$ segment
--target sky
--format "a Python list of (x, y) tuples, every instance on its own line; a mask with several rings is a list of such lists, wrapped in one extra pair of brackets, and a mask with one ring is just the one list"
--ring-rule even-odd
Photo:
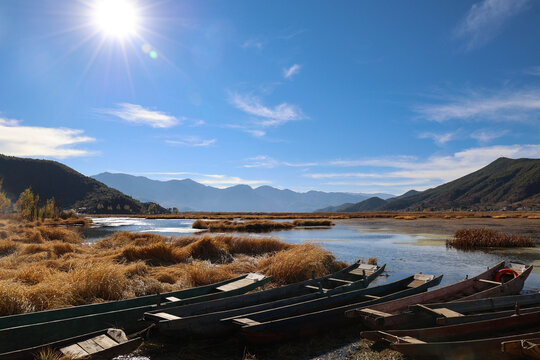
[(145, 176), (160, 180), (189, 178), (211, 186), (224, 187), (245, 183), (253, 187), (268, 185), (300, 191), (311, 190), (401, 194), (411, 189), (424, 190), (455, 179), (483, 167), (499, 157), (540, 159), (540, 2), (532, 0), (348, 1), (280, 1), (46, 0), (0, 0), (0, 154), (57, 160), (88, 176), (106, 171)]

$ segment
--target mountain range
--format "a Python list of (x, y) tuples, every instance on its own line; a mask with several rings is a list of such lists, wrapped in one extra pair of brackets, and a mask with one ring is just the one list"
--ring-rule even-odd
[(92, 177), (141, 201), (154, 201), (167, 208), (176, 208), (180, 211), (214, 211), (237, 212), (310, 212), (322, 207), (338, 205), (345, 202), (354, 203), (362, 201), (374, 195), (383, 198), (388, 198), (394, 196), (389, 194), (362, 194), (334, 192), (309, 191), (304, 193), (279, 189), (269, 186), (262, 186), (255, 188), (245, 185), (238, 185), (222, 189), (204, 185), (190, 179), (162, 181), (154, 180), (141, 176), (135, 176), (126, 174), (105, 172)]
[(55, 161), (24, 158), (0, 155), (0, 178), (2, 182), (2, 190), (14, 203), (18, 198), (20, 193), (29, 188), (40, 197), (42, 202), (50, 198), (54, 198), (57, 205), (61, 208), (68, 209), (72, 208), (81, 210), (87, 213), (110, 213), (119, 214), (142, 213), (161, 213), (167, 210), (154, 203), (142, 203), (96, 180), (86, 176), (65, 165)]
[(353, 204), (344, 204), (333, 207), (328, 207), (316, 210), (322, 212), (348, 212), (371, 211), (408, 211), (435, 210), (489, 210), (525, 208), (540, 209), (540, 159), (516, 159), (500, 158), (485, 167), (458, 179), (431, 189), (420, 192), (412, 190), (398, 197), (386, 199), (372, 198)]

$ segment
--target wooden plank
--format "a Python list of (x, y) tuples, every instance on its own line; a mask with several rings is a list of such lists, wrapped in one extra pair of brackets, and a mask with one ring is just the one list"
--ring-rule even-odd
[(239, 289), (246, 286), (254, 283), (254, 280), (253, 280), (245, 278), (217, 287), (217, 290), (223, 291), (225, 292), (234, 290)]
[(354, 282), (352, 281), (342, 279), (334, 278), (328, 278), (328, 280), (338, 282), (347, 284), (352, 283)]
[(378, 317), (387, 317), (392, 315), (392, 314), (376, 310), (368, 308), (367, 308), (359, 310), (362, 311), (360, 312), (366, 315), (374, 315)]
[(118, 343), (109, 337), (105, 335), (100, 335), (95, 337), (92, 339), (104, 349), (107, 349), (112, 347), (118, 345)]
[(258, 325), (261, 323), (247, 318), (237, 318), (233, 320), (233, 322), (239, 325), (244, 326)]
[(104, 348), (100, 346), (97, 342), (92, 339), (87, 340), (76, 343), (89, 354), (93, 354), (98, 352), (104, 350)]
[(84, 350), (77, 344), (74, 344), (60, 349), (60, 352), (65, 355), (71, 357), (75, 359), (87, 357), (89, 354)]
[(107, 335), (117, 342), (119, 343), (123, 343), (128, 341), (128, 339), (123, 330), (111, 328), (107, 330)]
[(178, 298), (173, 296), (169, 296), (171, 297), (166, 297), (166, 300), (170, 302), (177, 302), (182, 300)]
[(478, 281), (490, 284), (499, 285), (503, 284), (500, 282), (484, 279), (478, 279)]
[(367, 295), (363, 295), (366, 297), (372, 299), (379, 299), (382, 297), (373, 295), (365, 294)]
[(328, 291), (328, 289), (319, 287), (317, 286), (309, 285), (305, 285), (306, 288), (312, 289), (318, 291), (322, 289), (322, 291)]
[(414, 344), (424, 344), (427, 343), (423, 341), (415, 338), (413, 337), (408, 336), (399, 337), (404, 341), (404, 342)]
[(249, 273), (246, 277), (246, 279), (250, 279), (255, 281), (259, 281), (265, 278), (265, 275), (257, 273)]
[(435, 312), (445, 317), (460, 317), (464, 316), (464, 315), (458, 312), (445, 308), (437, 308), (439, 309), (434, 309)]
[(182, 318), (165, 312), (160, 312), (158, 313), (154, 313), (150, 315), (154, 318), (158, 318), (162, 320), (177, 320)]

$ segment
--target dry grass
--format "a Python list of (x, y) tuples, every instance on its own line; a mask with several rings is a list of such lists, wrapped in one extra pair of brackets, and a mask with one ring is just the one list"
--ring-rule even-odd
[(535, 245), (533, 240), (524, 236), (512, 234), (506, 234), (483, 228), (485, 229), (464, 229), (456, 231), (454, 238), (446, 242), (447, 246), (453, 247), (462, 250), (471, 250), (485, 248), (491, 248), (496, 247), (500, 248), (519, 247), (534, 247)]
[(193, 223), (192, 227), (196, 229), (205, 229), (214, 232), (267, 232), (283, 230), (289, 230), (295, 227), (291, 222), (279, 222), (267, 220), (259, 220), (237, 221), (221, 220), (207, 221), (199, 219)]
[(311, 277), (312, 271), (318, 276), (343, 267), (329, 252), (314, 244), (296, 245), (288, 244), (269, 237), (253, 237), (224, 234), (199, 234), (177, 238), (152, 234), (120, 232), (91, 245), (83, 243), (78, 233), (73, 230), (0, 219), (0, 229), (6, 232), (0, 242), (0, 316), (112, 300), (116, 300), (208, 284), (227, 279), (249, 272), (258, 271), (274, 277), (271, 286), (302, 280)]
[(335, 225), (331, 220), (319, 219), (297, 219), (293, 220), (293, 225), (297, 227), (303, 227), (318, 226), (329, 227)]

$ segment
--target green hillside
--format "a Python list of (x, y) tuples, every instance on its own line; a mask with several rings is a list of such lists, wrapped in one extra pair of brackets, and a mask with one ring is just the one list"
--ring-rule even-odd
[(16, 201), (21, 192), (30, 187), (35, 194), (39, 195), (42, 201), (49, 198), (54, 198), (59, 206), (64, 209), (79, 209), (87, 213), (113, 213), (120, 214), (158, 212), (165, 212), (166, 210), (156, 204), (142, 203), (126, 195), (115, 189), (111, 188), (96, 180), (83, 175), (61, 163), (54, 161), (22, 158), (0, 155), (0, 177), (3, 181), (2, 188), (12, 201)]

